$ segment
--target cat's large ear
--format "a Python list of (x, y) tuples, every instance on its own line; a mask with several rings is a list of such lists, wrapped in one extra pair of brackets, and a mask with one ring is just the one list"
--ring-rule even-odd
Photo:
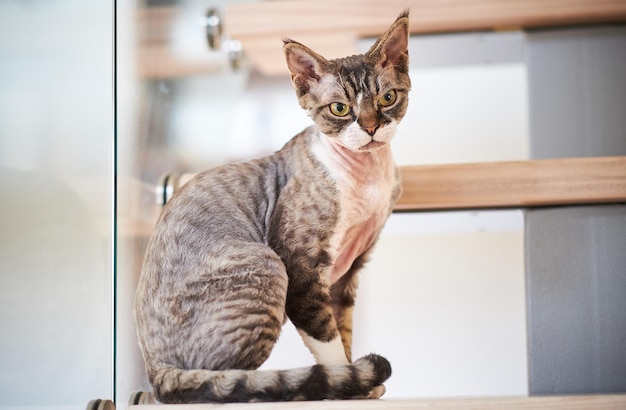
[(329, 62), (324, 58), (307, 47), (299, 43), (289, 39), (284, 40), (284, 50), (287, 63), (291, 76), (290, 77), (299, 97), (308, 92), (311, 87), (315, 82), (319, 83), (323, 75), (326, 73)]
[(408, 17), (409, 11), (405, 10), (390, 27), (376, 42), (367, 53), (382, 69), (388, 66), (393, 66), (403, 72), (408, 72), (408, 65), (409, 61), (408, 52), (409, 21)]

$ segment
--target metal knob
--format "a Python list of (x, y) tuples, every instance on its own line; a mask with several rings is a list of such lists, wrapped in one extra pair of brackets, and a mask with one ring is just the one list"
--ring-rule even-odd
[(221, 47), (222, 31), (222, 20), (218, 9), (214, 8), (209, 8), (206, 14), (206, 31), (207, 39), (210, 49), (215, 50), (219, 50)]

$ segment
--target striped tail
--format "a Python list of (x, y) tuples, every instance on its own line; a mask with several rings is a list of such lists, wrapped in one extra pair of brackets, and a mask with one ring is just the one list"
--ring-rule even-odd
[(371, 353), (351, 364), (334, 366), (316, 365), (311, 367), (283, 370), (185, 370), (173, 368), (164, 368), (157, 370), (151, 380), (156, 398), (162, 403), (245, 402), (339, 399), (364, 398), (391, 376), (391, 365), (385, 358)]

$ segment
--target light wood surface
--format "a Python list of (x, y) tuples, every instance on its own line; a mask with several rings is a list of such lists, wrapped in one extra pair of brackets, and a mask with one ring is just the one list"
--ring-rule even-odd
[(407, 400), (362, 400), (340, 401), (304, 402), (276, 403), (215, 404), (171, 405), (151, 405), (131, 406), (130, 409), (137, 410), (165, 410), (169, 409), (190, 410), (208, 410), (212, 409), (235, 410), (289, 410), (293, 409), (304, 410), (347, 410), (356, 409), (360, 410), (379, 409), (406, 410), (410, 409), (467, 410), (529, 410), (533, 409), (566, 410), (621, 410), (626, 409), (626, 395), (593, 395), (591, 396), (560, 396), (538, 397), (510, 397), (476, 398), (427, 399)]
[[(444, 1), (432, 0), (325, 0), (309, 1), (288, 0), (229, 4), (225, 10), (224, 19), (226, 32), (243, 43), (244, 48), (253, 65), (267, 75), (287, 74), (282, 54), (281, 39), (287, 36), (301, 42), (328, 58), (333, 58), (356, 53), (356, 42), (357, 38), (378, 36), (390, 25), (403, 9), (410, 8), (410, 33), (415, 34), (521, 29), (618, 22), (626, 22), (626, 0), (448, 0)], [(329, 42), (317, 37), (321, 35), (332, 36), (335, 41)], [(351, 52), (346, 53), (348, 46)]]
[[(315, 0), (284, 0), (280, 1), (245, 2), (228, 4), (223, 11), (224, 34), (241, 42), (248, 59), (255, 68), (266, 75), (287, 75), (282, 48), (282, 38), (289, 37), (301, 42), (328, 58), (335, 58), (357, 53), (357, 38), (379, 36), (406, 7), (411, 10), (410, 30), (412, 34), (420, 34), (522, 29), (605, 23), (626, 23), (626, 0), (384, 0)], [(187, 53), (180, 49), (179, 41), (174, 39), (175, 27), (197, 28), (189, 42), (202, 41), (203, 33), (198, 25), (203, 14), (176, 7), (151, 7), (139, 10), (137, 18), (138, 38), (138, 74), (143, 77), (162, 78), (208, 73), (223, 70), (224, 64), (217, 55), (206, 50)]]
[(280, 33), (284, 36), (299, 32), (320, 32), (340, 30), (349, 30), (360, 36), (376, 36), (383, 32), (404, 9), (411, 9), (410, 31), (414, 34), (424, 33), (498, 29), (504, 27), (540, 27), (622, 21), (626, 16), (626, 2), (622, 0), (426, 0), (344, 0), (340, 2), (333, 0), (304, 1), (300, 0), (286, 0), (245, 3), (229, 3), (225, 10), (226, 31), (233, 37), (244, 37)]
[[(403, 193), (393, 210), (397, 211), (434, 211), (462, 209), (521, 208), (544, 206), (572, 205), (626, 202), (626, 156), (609, 157), (566, 158), (556, 159), (440, 165), (406, 166), (400, 168), (402, 179)], [(179, 177), (179, 185), (183, 185), (196, 174), (185, 174)]]
[(403, 193), (394, 210), (407, 211), (540, 206), (626, 202), (626, 157), (612, 157), (573, 158), (485, 163), (402, 167)]

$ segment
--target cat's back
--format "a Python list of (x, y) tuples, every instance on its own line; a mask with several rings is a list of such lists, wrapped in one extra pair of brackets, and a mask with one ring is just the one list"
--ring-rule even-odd
[(164, 241), (184, 246), (195, 244), (209, 246), (217, 239), (221, 241), (235, 237), (245, 238), (255, 241), (263, 241), (268, 216), (281, 189), (284, 165), (273, 156), (247, 162), (228, 164), (202, 172), (185, 184), (165, 206), (156, 225), (153, 236), (158, 241), (160, 234)]
[(181, 261), (181, 255), (185, 255), (187, 263), (177, 265), (183, 267), (192, 263), (191, 259), (211, 248), (227, 246), (230, 240), (255, 242), (267, 244), (267, 238), (275, 207), (284, 188), (295, 175), (302, 176), (311, 183), (317, 176), (319, 166), (309, 153), (314, 130), (311, 126), (294, 137), (280, 150), (273, 154), (262, 158), (249, 161), (223, 165), (200, 173), (180, 188), (165, 206), (156, 225), (148, 247), (145, 264), (149, 266), (154, 258), (154, 264), (162, 266), (165, 259)]

